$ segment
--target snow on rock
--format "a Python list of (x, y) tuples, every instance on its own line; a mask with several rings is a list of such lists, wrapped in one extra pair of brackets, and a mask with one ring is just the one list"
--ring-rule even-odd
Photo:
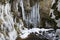
[(58, 22), (57, 23), (57, 26), (60, 27), (60, 19), (54, 21)]
[(43, 31), (41, 32), (45, 31), (54, 30), (52, 29), (46, 29), (42, 28), (42, 29), (37, 28), (33, 28), (31, 29), (27, 29), (22, 31), (22, 34), (20, 34), (20, 37), (23, 39), (27, 38), (30, 33), (35, 33), (36, 31), (39, 35), (39, 31)]
[(57, 5), (59, 13), (60, 11), (60, 0), (58, 0), (58, 5)]
[(10, 40), (16, 40), (17, 34), (16, 30), (15, 29), (7, 34), (9, 34), (9, 36)]
[(52, 17), (50, 18), (55, 19), (55, 16), (53, 12), (55, 10), (51, 9), (50, 11), (50, 15), (52, 15)]
[(57, 34), (60, 40), (60, 29), (57, 29), (56, 32), (56, 36)]
[(52, 7), (55, 2), (55, 0), (52, 0)]
[(0, 35), (0, 40), (5, 40), (4, 36), (1, 32)]

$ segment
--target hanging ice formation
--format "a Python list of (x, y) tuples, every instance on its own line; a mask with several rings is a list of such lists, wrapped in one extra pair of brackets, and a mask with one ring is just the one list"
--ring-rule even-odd
[(33, 27), (37, 27), (38, 26), (40, 22), (40, 18), (39, 9), (39, 4), (37, 3), (31, 8), (31, 12), (29, 13), (29, 17), (28, 15), (26, 19), (26, 17), (23, 5), (23, 0), (20, 0), (20, 5), (22, 9), (23, 21), (24, 19), (27, 25), (28, 28), (31, 23)]

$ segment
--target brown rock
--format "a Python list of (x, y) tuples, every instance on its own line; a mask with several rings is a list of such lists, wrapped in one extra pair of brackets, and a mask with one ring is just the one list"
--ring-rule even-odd
[[(50, 0), (43, 0), (41, 1), (40, 2), (40, 8), (43, 12), (48, 14), (49, 15), (50, 10), (52, 1)], [(43, 14), (43, 13), (42, 12), (42, 14)]]

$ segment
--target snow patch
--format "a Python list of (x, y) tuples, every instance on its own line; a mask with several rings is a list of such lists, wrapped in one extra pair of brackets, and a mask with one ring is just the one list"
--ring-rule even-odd
[(57, 26), (60, 27), (60, 19), (54, 21), (58, 22), (57, 23)]
[(53, 12), (55, 10), (51, 9), (50, 12), (51, 15), (52, 13), (52, 17), (50, 18), (55, 19), (55, 16)]
[(55, 0), (52, 0), (52, 7), (55, 2)]
[(7, 34), (9, 34), (9, 36), (10, 40), (16, 40), (17, 34), (16, 30), (15, 29)]
[(57, 5), (59, 13), (60, 11), (60, 0), (58, 0), (58, 5)]
[(0, 35), (0, 40), (5, 40), (4, 36), (1, 32)]
[(39, 31), (43, 31), (41, 32), (45, 31), (54, 30), (52, 29), (46, 29), (42, 28), (42, 29), (37, 28), (34, 28), (30, 29), (22, 30), (22, 34), (20, 34), (20, 37), (23, 39), (27, 38), (30, 33), (35, 33), (36, 31), (39, 35)]

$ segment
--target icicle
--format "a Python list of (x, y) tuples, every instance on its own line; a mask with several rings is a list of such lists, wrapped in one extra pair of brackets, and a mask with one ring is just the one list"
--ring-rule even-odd
[(25, 15), (23, 3), (23, 0), (20, 0), (20, 5), (22, 9), (22, 12), (23, 20), (25, 20)]
[(40, 18), (39, 9), (39, 4), (36, 3), (32, 8), (31, 14), (31, 18), (29, 19), (31, 20), (30, 23), (32, 22), (33, 26), (36, 27), (37, 27), (38, 23), (40, 22)]
[(12, 28), (14, 23), (13, 20), (13, 18), (11, 14), (10, 13), (10, 7), (9, 3), (7, 3), (4, 8), (5, 8), (4, 12), (5, 10), (5, 15), (7, 16), (4, 17), (5, 23), (4, 23), (6, 27), (7, 27), (10, 32)]

